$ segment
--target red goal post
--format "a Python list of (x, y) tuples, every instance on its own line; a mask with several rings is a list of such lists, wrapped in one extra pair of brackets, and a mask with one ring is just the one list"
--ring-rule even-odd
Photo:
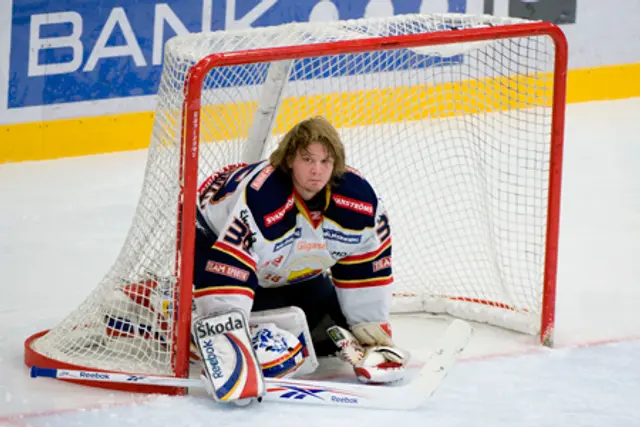
[[(534, 110), (545, 107), (549, 109), (548, 118), (541, 119), (540, 123), (526, 124), (540, 132), (540, 143), (548, 143), (549, 150), (542, 159), (534, 162), (548, 164), (543, 168), (545, 189), (541, 190), (545, 201), (544, 235), (541, 240), (529, 246), (537, 248), (541, 242), (544, 246), (539, 255), (536, 251), (535, 257), (542, 257), (543, 269), (539, 293), (541, 297), (539, 313), (534, 313), (539, 319), (538, 333), (543, 344), (552, 346), (554, 322), (562, 160), (567, 68), (567, 42), (561, 30), (553, 24), (541, 22), (522, 22), (476, 28), (451, 29), (434, 32), (394, 35), (381, 37), (375, 36), (300, 45), (281, 46), (213, 53), (197, 59), (184, 77), (182, 111), (176, 117), (181, 122), (179, 126), (169, 120), (161, 123), (157, 112), (154, 133), (166, 132), (167, 122), (179, 130), (169, 134), (179, 139), (179, 153), (175, 225), (178, 230), (175, 234), (174, 275), (167, 282), (176, 288), (166, 296), (163, 307), (170, 306), (174, 308), (167, 311), (169, 318), (167, 330), (160, 344), (146, 345), (151, 349), (160, 347), (168, 354), (161, 359), (169, 365), (167, 369), (176, 377), (187, 377), (189, 370), (189, 352), (192, 305), (193, 264), (197, 189), (202, 179), (202, 167), (201, 151), (205, 140), (208, 148), (228, 134), (236, 138), (245, 134), (229, 131), (216, 131), (213, 124), (218, 119), (211, 111), (217, 111), (217, 101), (202, 101), (205, 94), (215, 92), (207, 78), (213, 70), (230, 70), (234, 67), (325, 57), (344, 58), (348, 55), (409, 49), (419, 52), (427, 47), (463, 44), (473, 49), (472, 42), (480, 42), (541, 37), (548, 37), (553, 42), (552, 70), (548, 70), (551, 88), (537, 89), (524, 88), (522, 96), (504, 106), (491, 105), (463, 107), (461, 115), (477, 114), (481, 115), (500, 114), (504, 111), (517, 110)], [(156, 370), (141, 368), (146, 362), (122, 368), (118, 363), (90, 364), (80, 358), (75, 362), (75, 353), (61, 349), (49, 350), (50, 344), (32, 345), (47, 333), (41, 332), (29, 338), (25, 344), (25, 364), (46, 367), (87, 367), (98, 370), (153, 374)], [(507, 312), (520, 311), (526, 313), (531, 309), (518, 307), (480, 294), (453, 292), (449, 294), (436, 295), (439, 299), (482, 306)], [(521, 85), (525, 87), (531, 83), (530, 76), (519, 76), (511, 80), (508, 73), (498, 72), (493, 73), (490, 93), (494, 91), (498, 82), (508, 81), (508, 85)], [(164, 137), (154, 137), (150, 151), (150, 158), (170, 145)], [(444, 125), (436, 132), (451, 132), (444, 137), (455, 140), (461, 128), (454, 128), (450, 125)], [(255, 107), (246, 113), (235, 105), (230, 111), (241, 115), (233, 117), (239, 122), (255, 113)], [(440, 109), (429, 104), (434, 96), (419, 99), (426, 104), (424, 108), (433, 115)], [(415, 290), (400, 288), (398, 294), (423, 299)], [(272, 118), (268, 128), (268, 135), (277, 135), (281, 130)], [(518, 195), (502, 191), (497, 193), (507, 200), (521, 200)], [(552, 96), (543, 102), (527, 101), (544, 92)], [(153, 391), (167, 393), (166, 389), (153, 387), (141, 389), (123, 387), (135, 391)], [(378, 94), (371, 95), (367, 92), (362, 99), (379, 101)], [(519, 111), (512, 116), (514, 123), (524, 123)], [(110, 348), (109, 352), (124, 358), (120, 342), (117, 351)], [(472, 320), (485, 321), (476, 318), (477, 310), (472, 308), (468, 317)], [(493, 154), (483, 153), (480, 161), (491, 161)], [(461, 270), (448, 278), (466, 277), (467, 273)], [(458, 154), (443, 156), (448, 165)], [(488, 234), (502, 232), (500, 227), (490, 227)], [(113, 334), (107, 338), (93, 338), (101, 342), (112, 342)], [(518, 225), (514, 234), (519, 235), (527, 227)], [(73, 319), (74, 324), (89, 324), (89, 321)], [(144, 298), (152, 299), (153, 293), (145, 290)], [(433, 194), (438, 196), (449, 186), (444, 186)], [(307, 97), (304, 102), (319, 102), (316, 98)], [(501, 128), (490, 119), (486, 123), (492, 123), (490, 128)], [(456, 85), (444, 80), (443, 85), (449, 88)], [(520, 242), (518, 236), (504, 246)], [(459, 113), (446, 112), (442, 117), (454, 116)], [(345, 125), (345, 130), (365, 122)], [(518, 129), (518, 124), (504, 126), (509, 129)], [(106, 322), (104, 313), (99, 313), (98, 318)], [(385, 108), (364, 106), (363, 110)], [(148, 170), (154, 168), (151, 159), (147, 165)], [(451, 96), (447, 95), (443, 101), (449, 104)], [(522, 138), (519, 128), (515, 139)], [(122, 385), (108, 385), (123, 390)], [(123, 336), (122, 330), (118, 330), (118, 339)], [(289, 106), (278, 104), (280, 108), (293, 108)], [(448, 309), (442, 310), (446, 313), (456, 314)], [(501, 240), (494, 235), (489, 240)], [(482, 132), (489, 128), (482, 124)], [(410, 91), (403, 86), (400, 91)], [(456, 212), (446, 212), (453, 217)], [(522, 149), (523, 154), (532, 150)], [(322, 112), (324, 107), (318, 107), (318, 111)], [(548, 130), (539, 130), (548, 125)], [(536, 178), (542, 176), (535, 171)], [(107, 356), (99, 360), (110, 360)], [(503, 326), (500, 319), (496, 324)], [(102, 351), (99, 344), (96, 351)], [(155, 361), (149, 365), (161, 364)], [(170, 392), (181, 393), (179, 389)], [(536, 297), (538, 290), (531, 294)], [(493, 140), (488, 135), (486, 141)], [(459, 176), (467, 176), (465, 171)], [(522, 205), (528, 209), (527, 202)], [(499, 319), (505, 317), (501, 312)], [(74, 333), (79, 332), (73, 326)], [(159, 92), (158, 98), (164, 94)], [(536, 51), (535, 56), (541, 55)], [(347, 140), (347, 154), (349, 149)]]

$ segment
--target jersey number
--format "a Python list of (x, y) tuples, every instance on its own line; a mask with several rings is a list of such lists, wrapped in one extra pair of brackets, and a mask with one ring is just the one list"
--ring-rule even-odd
[(386, 214), (383, 214), (379, 217), (376, 232), (381, 242), (385, 240), (389, 237), (390, 233), (390, 229), (389, 222), (388, 218)]
[(244, 251), (248, 252), (251, 246), (252, 240), (252, 235), (248, 226), (241, 220), (235, 217), (233, 223), (229, 227), (224, 237), (224, 241), (235, 246), (241, 247)]

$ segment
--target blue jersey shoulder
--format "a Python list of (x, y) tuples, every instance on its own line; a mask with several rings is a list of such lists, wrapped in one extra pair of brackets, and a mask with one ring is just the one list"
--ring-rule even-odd
[(378, 198), (374, 190), (368, 181), (358, 173), (352, 170), (348, 170), (333, 186), (330, 204), (325, 212), (325, 216), (338, 224), (343, 228), (357, 230), (361, 230), (367, 227), (373, 227), (375, 224), (375, 215), (378, 205)]
[[(296, 217), (299, 211), (293, 196), (293, 184), (290, 176), (284, 172), (267, 165), (259, 172), (253, 176), (246, 186), (246, 203), (263, 235), (268, 240), (276, 240), (291, 231), (296, 225)], [(356, 230), (361, 230), (375, 225), (375, 215), (378, 205), (378, 198), (374, 190), (367, 180), (354, 171), (350, 170), (332, 184), (330, 202), (324, 213), (326, 218), (336, 223), (342, 228)]]
[(284, 172), (267, 164), (262, 170), (255, 175), (247, 185), (246, 190), (246, 203), (263, 235), (267, 240), (274, 240), (282, 236), (295, 227), (297, 211), (293, 197), (293, 184), (291, 178)]

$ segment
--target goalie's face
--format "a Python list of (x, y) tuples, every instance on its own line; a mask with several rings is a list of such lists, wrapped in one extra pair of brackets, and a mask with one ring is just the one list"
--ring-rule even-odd
[(294, 185), (299, 194), (306, 200), (309, 200), (324, 188), (330, 180), (333, 171), (334, 161), (323, 144), (317, 142), (313, 142), (304, 149), (299, 149), (290, 165)]

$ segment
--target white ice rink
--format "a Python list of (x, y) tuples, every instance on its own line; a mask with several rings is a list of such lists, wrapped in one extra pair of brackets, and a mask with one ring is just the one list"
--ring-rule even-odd
[[(30, 379), (23, 363), (23, 342), (29, 335), (55, 325), (91, 292), (115, 259), (129, 227), (141, 187), (146, 157), (145, 151), (41, 162), (0, 165), (0, 273), (2, 280), (0, 299), (0, 425), (13, 426), (234, 426), (271, 427), (294, 426), (314, 427), (341, 426), (520, 427), (549, 426), (640, 427), (640, 200), (640, 98), (617, 101), (568, 105), (558, 279), (556, 349), (539, 348), (534, 338), (480, 326), (460, 362), (428, 403), (416, 411), (398, 412), (265, 403), (244, 408), (218, 406), (205, 396), (176, 397), (135, 395), (95, 389), (44, 379)], [(399, 342), (417, 353), (428, 352), (432, 334), (444, 328), (445, 320), (414, 316), (393, 319)]]

